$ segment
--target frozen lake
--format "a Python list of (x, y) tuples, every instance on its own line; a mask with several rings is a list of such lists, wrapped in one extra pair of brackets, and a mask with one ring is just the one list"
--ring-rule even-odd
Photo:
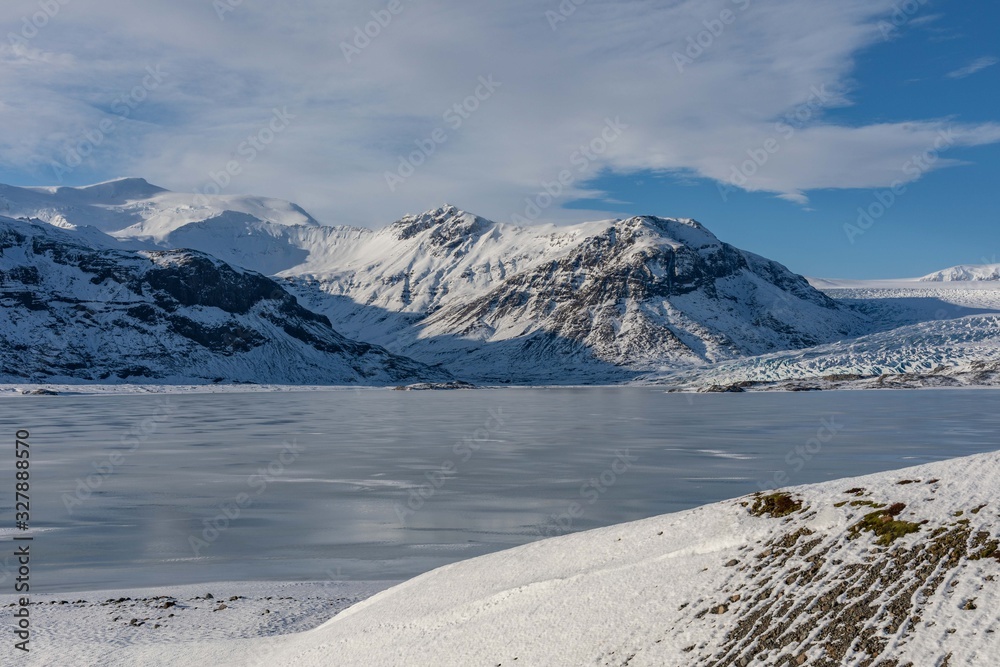
[[(997, 449), (1000, 426), (1000, 392), (986, 390), (707, 395), (678, 395), (647, 388), (589, 388), (416, 392), (357, 390), (283, 393), (22, 397), (0, 400), (0, 426), (9, 445), (0, 459), (0, 534), (7, 543), (13, 526), (13, 443), (18, 428), (31, 431), (32, 592), (48, 592), (237, 580), (404, 579), (447, 563), (554, 535), (685, 509), (783, 483), (798, 485)], [(0, 587), (8, 588), (10, 572), (0, 558)]]

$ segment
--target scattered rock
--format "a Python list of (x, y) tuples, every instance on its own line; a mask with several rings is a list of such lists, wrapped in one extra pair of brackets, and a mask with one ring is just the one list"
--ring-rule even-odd
[(703, 393), (742, 393), (746, 391), (745, 387), (748, 386), (748, 383), (735, 383), (737, 384), (725, 385), (712, 385), (700, 391)]

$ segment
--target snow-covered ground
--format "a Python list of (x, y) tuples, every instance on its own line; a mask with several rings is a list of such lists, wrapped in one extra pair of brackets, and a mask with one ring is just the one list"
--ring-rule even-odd
[(334, 391), (385, 391), (386, 387), (359, 387), (324, 385), (231, 384), (88, 384), (47, 384), (0, 384), (0, 397), (12, 397), (46, 395), (98, 395), (143, 394), (236, 393), (265, 392)]
[[(26, 654), (7, 645), (0, 648), (0, 656), (10, 655), (18, 659), (15, 664), (50, 667), (62, 667), (110, 664), (103, 661), (125, 649), (138, 650), (149, 647), (158, 652), (202, 641), (227, 641), (236, 639), (269, 637), (313, 629), (331, 616), (389, 586), (394, 582), (349, 582), (330, 581), (295, 583), (237, 582), (125, 590), (86, 591), (62, 594), (31, 595), (30, 615), (32, 634)], [(14, 595), (0, 595), (0, 608), (8, 618), (17, 599)], [(151, 659), (131, 665), (169, 664), (163, 660)]]
[[(1000, 661), (1000, 545), (1000, 453), (991, 453), (874, 475), (789, 489), (775, 495), (748, 496), (688, 511), (551, 539), (443, 567), (372, 596), (313, 629), (306, 629), (372, 589), (319, 592), (316, 586), (292, 585), (282, 595), (277, 588), (235, 584), (166, 590), (36, 597), (34, 650), (25, 665), (249, 665), (288, 666), (630, 665), (994, 665)], [(263, 610), (292, 609), (276, 620)], [(293, 597), (282, 608), (276, 598)]]

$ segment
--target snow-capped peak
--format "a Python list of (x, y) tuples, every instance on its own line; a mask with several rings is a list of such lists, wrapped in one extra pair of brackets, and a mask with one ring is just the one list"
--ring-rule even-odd
[(650, 238), (655, 243), (659, 245), (669, 245), (674, 247), (685, 246), (695, 250), (706, 247), (716, 247), (721, 244), (720, 240), (711, 232), (700, 223), (692, 219), (682, 218), (664, 218), (656, 216), (644, 215), (630, 218), (616, 222), (612, 226), (614, 230), (628, 238), (639, 236)]
[(411, 238), (426, 230), (433, 229), (432, 238), (440, 245), (446, 245), (457, 240), (482, 233), (496, 224), (488, 220), (462, 210), (450, 204), (446, 204), (441, 207), (418, 214), (405, 216), (391, 225), (398, 239), (403, 240)]

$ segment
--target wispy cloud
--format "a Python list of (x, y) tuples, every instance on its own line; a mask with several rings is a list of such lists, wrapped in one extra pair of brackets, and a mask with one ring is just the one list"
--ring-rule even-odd
[(974, 74), (982, 70), (993, 66), (1000, 62), (1000, 58), (989, 56), (991, 57), (982, 57), (963, 67), (957, 69), (947, 74), (948, 78), (958, 79), (965, 78)]
[[(589, 194), (587, 178), (603, 173), (652, 171), (727, 181), (734, 166), (777, 134), (782, 148), (742, 186), (804, 204), (811, 189), (884, 187), (899, 179), (900, 165), (932, 145), (941, 121), (849, 125), (827, 116), (827, 109), (850, 105), (854, 60), (863, 49), (883, 41), (877, 23), (894, 12), (898, 0), (843, 0), (833, 3), (792, 0), (588, 0), (553, 29), (545, 13), (556, 4), (525, 0), (488, 3), (400, 0), (390, 20), (382, 9), (390, 5), (363, 0), (231, 3), (223, 21), (205, 0), (103, 0), (99, 3), (69, 3), (21, 50), (4, 50), (0, 89), (0, 166), (30, 174), (41, 184), (54, 181), (52, 166), (104, 120), (115, 116), (114, 101), (140, 85), (147, 66), (159, 65), (169, 76), (87, 156), (75, 174), (140, 175), (171, 189), (193, 191), (233, 159), (242, 167), (226, 190), (294, 199), (327, 223), (377, 224), (448, 201), (504, 221), (564, 170), (574, 170), (574, 156), (600, 133), (607, 118), (618, 118), (630, 128), (594, 158), (546, 212), (546, 218), (580, 217), (580, 210), (565, 215), (557, 204)], [(396, 191), (387, 190), (385, 176), (441, 127), (449, 127), (446, 139)], [(276, 108), (287, 108), (296, 120), (251, 161), (238, 152), (248, 137), (258, 133)], [(471, 96), (480, 77), (493, 75), (504, 86), (453, 131), (442, 115)], [(995, 125), (957, 125), (956, 146), (1000, 141)], [(775, 124), (806, 107), (810, 114), (786, 141)], [(22, 25), (23, 3), (0, 4), (0, 24)], [(705, 43), (693, 62), (679, 71), (674, 55)], [(825, 88), (831, 95), (814, 104), (814, 89)]]

